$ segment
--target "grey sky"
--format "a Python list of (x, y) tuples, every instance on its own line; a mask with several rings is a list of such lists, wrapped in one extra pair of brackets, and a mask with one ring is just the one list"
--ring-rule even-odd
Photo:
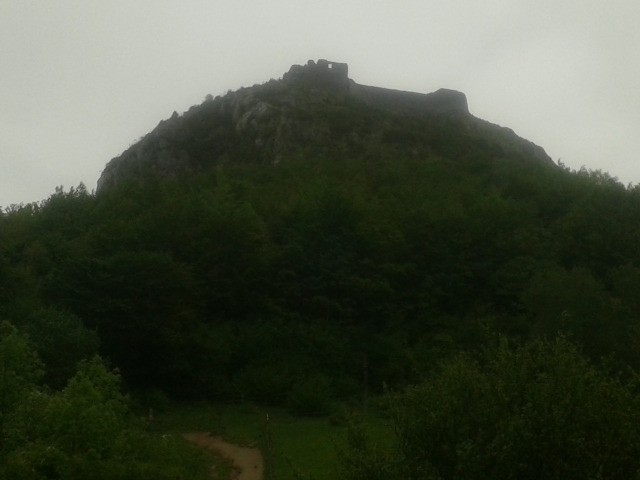
[(444, 86), (465, 92), (472, 114), (507, 127), (545, 148), (550, 157), (574, 168), (604, 169), (625, 183), (640, 183), (640, 91), (640, 2), (636, 0), (450, 0), (444, 1), (414, 0), (272, 0), (268, 2), (242, 0), (0, 0), (0, 206), (45, 199), (59, 185), (74, 186), (82, 181), (92, 190), (104, 165), (175, 110), (180, 113), (201, 102), (208, 93), (216, 95), (281, 76), (291, 64), (319, 58), (348, 62), (351, 77), (358, 83), (427, 93)]

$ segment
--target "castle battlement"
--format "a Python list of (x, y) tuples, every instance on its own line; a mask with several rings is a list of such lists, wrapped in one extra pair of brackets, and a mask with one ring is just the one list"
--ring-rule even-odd
[(427, 94), (361, 85), (348, 78), (348, 64), (320, 59), (316, 62), (309, 60), (306, 65), (293, 65), (288, 72), (284, 74), (283, 81), (290, 84), (312, 89), (347, 95), (356, 98), (373, 107), (414, 115), (457, 113), (469, 114), (466, 97), (463, 93), (454, 90), (440, 89), (435, 92)]

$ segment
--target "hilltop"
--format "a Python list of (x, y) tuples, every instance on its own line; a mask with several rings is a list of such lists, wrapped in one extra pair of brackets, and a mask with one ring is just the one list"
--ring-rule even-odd
[(107, 164), (98, 181), (98, 192), (128, 181), (144, 181), (148, 176), (170, 178), (228, 163), (259, 163), (276, 164), (283, 161), (321, 154), (329, 157), (338, 152), (370, 152), (373, 156), (388, 153), (425, 158), (433, 154), (445, 157), (455, 156), (465, 151), (491, 150), (494, 157), (553, 164), (541, 147), (517, 136), (513, 131), (479, 119), (470, 114), (465, 94), (452, 90), (442, 89), (426, 94), (361, 85), (348, 78), (348, 64), (320, 60), (316, 63), (310, 60), (305, 66), (294, 65), (281, 78), (213, 98), (209, 96), (201, 105), (194, 106), (180, 116), (176, 111), (169, 119), (160, 122), (156, 128)]

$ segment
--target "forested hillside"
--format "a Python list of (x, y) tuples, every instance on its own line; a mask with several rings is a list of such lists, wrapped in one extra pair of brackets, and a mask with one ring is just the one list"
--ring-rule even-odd
[(128, 384), (137, 389), (158, 388), (175, 397), (232, 400), (247, 398), (270, 403), (289, 403), (316, 411), (332, 397), (342, 398), (415, 382), (442, 356), (480, 345), (491, 331), (523, 338), (564, 332), (584, 346), (585, 352), (596, 358), (613, 354), (617, 363), (639, 366), (636, 350), (640, 267), (640, 191), (622, 186), (605, 174), (488, 158), (480, 152), (465, 158), (313, 158), (273, 165), (225, 166), (202, 175), (121, 188), (96, 197), (79, 188), (54, 193), (47, 201), (6, 212), (2, 218), (2, 316), (30, 334), (47, 368), (45, 377), (52, 386), (63, 386), (77, 361), (96, 349), (118, 367)]
[[(0, 217), (0, 353), (3, 371), (0, 381), (0, 455), (15, 474), (53, 443), (63, 457), (47, 460), (47, 465), (67, 465), (78, 452), (78, 438), (59, 435), (69, 424), (58, 424), (72, 411), (92, 410), (89, 424), (117, 426), (95, 434), (104, 443), (90, 448), (109, 469), (138, 453), (126, 452), (124, 437), (128, 406), (118, 384), (121, 374), (125, 390), (140, 398), (166, 395), (176, 400), (247, 401), (284, 406), (300, 414), (327, 415), (338, 401), (360, 401), (372, 395), (401, 390), (426, 378), (444, 360), (491, 343), (498, 334), (520, 341), (563, 335), (594, 360), (606, 358), (614, 372), (625, 374), (640, 367), (640, 188), (622, 185), (602, 171), (574, 171), (533, 157), (516, 137), (472, 119), (446, 116), (418, 119), (382, 112), (342, 99), (335, 103), (326, 95), (300, 113), (304, 132), (331, 125), (316, 136), (298, 139), (290, 130), (273, 160), (265, 161), (243, 135), (229, 137), (221, 160), (165, 175), (138, 165), (135, 174), (94, 195), (82, 185), (65, 191), (61, 188), (42, 202), (5, 208)], [(208, 100), (175, 127), (179, 133), (206, 122), (208, 112), (223, 109), (223, 100)], [(206, 159), (205, 143), (190, 144), (197, 158)], [(75, 475), (94, 465), (81, 454)], [(44, 427), (35, 430), (24, 419), (31, 415)], [(276, 86), (257, 91), (266, 96)]]

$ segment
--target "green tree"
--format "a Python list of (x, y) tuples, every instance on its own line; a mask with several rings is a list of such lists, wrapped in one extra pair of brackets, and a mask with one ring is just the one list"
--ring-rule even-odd
[[(589, 363), (574, 346), (562, 338), (549, 342), (538, 340), (514, 348), (504, 340), (496, 347), (487, 349), (478, 361), (464, 355), (449, 362), (423, 384), (410, 389), (395, 400), (393, 417), (397, 434), (397, 452), (392, 459), (402, 467), (396, 477), (415, 480), (564, 479), (633, 479), (640, 473), (640, 402), (634, 386), (607, 375)], [(364, 476), (345, 476), (350, 480), (364, 479)]]
[(118, 253), (106, 259), (85, 258), (67, 262), (52, 278), (48, 287), (49, 295), (84, 320), (85, 324), (96, 329), (100, 338), (101, 353), (110, 358), (120, 369), (127, 380), (140, 387), (152, 386), (178, 389), (183, 382), (182, 375), (189, 373), (183, 367), (185, 363), (184, 359), (199, 352), (193, 352), (191, 340), (198, 303), (196, 288), (188, 268), (174, 260), (169, 254), (141, 251)]
[(28, 336), (44, 365), (45, 374), (43, 379), (46, 384), (55, 389), (60, 389), (64, 387), (69, 379), (76, 373), (78, 362), (91, 357), (97, 353), (99, 342), (95, 331), (87, 329), (79, 318), (74, 315), (51, 308), (44, 308), (34, 311), (19, 325)]
[(588, 271), (584, 269), (566, 270), (551, 264), (533, 277), (521, 295), (524, 307), (531, 318), (532, 330), (538, 334), (546, 335), (552, 338), (560, 332), (571, 337), (583, 346), (586, 354), (594, 358), (600, 358), (616, 349), (616, 345), (627, 333), (625, 327), (618, 322), (618, 318), (614, 313), (609, 295), (602, 283)]
[(8, 417), (22, 399), (36, 389), (38, 383), (43, 373), (42, 364), (37, 356), (30, 346), (26, 337), (19, 333), (17, 329), (7, 321), (0, 323), (0, 453), (5, 439), (4, 427)]
[(99, 357), (81, 362), (78, 371), (61, 392), (53, 396), (45, 412), (46, 420), (43, 430), (57, 448), (71, 455), (90, 451), (101, 456), (108, 455), (125, 426), (125, 421), (128, 410), (126, 399), (120, 391), (120, 380), (118, 376), (107, 369)]

